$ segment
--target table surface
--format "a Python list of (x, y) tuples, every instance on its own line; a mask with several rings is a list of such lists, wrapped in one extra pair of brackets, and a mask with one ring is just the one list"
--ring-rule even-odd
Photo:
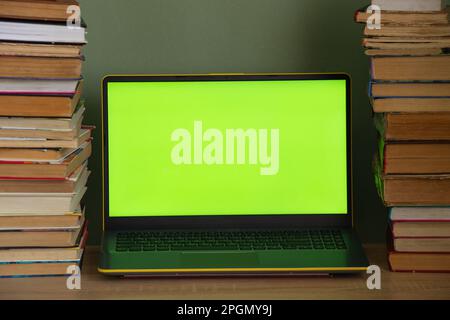
[(222, 278), (218, 277), (200, 278), (119, 278), (103, 276), (97, 272), (98, 247), (87, 247), (81, 279), (81, 290), (67, 290), (66, 285), (66, 278), (59, 277), (51, 278), (32, 278), (0, 279), (0, 299), (158, 299), (450, 299), (450, 274), (422, 273), (393, 273), (388, 270), (386, 260), (386, 252), (383, 245), (366, 245), (365, 248), (371, 264), (379, 265), (382, 269), (381, 290), (369, 290), (366, 285), (367, 275), (339, 275), (332, 277), (270, 277)]

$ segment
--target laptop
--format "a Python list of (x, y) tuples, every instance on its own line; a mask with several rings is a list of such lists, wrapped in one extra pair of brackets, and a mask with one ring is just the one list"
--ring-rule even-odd
[(351, 154), (351, 85), (349, 76), (341, 74), (211, 74), (207, 75), (178, 75), (106, 76), (103, 81), (102, 115), (103, 151), (103, 237), (98, 271), (106, 275), (135, 276), (213, 276), (357, 273), (367, 270), (368, 261), (353, 227)]

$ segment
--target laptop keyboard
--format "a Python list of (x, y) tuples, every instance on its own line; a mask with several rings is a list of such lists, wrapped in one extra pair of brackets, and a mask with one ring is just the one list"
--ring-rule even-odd
[(158, 251), (199, 251), (244, 250), (248, 251), (259, 250), (280, 250), (284, 249), (301, 250), (346, 250), (346, 245), (340, 230), (314, 230), (278, 231), (221, 231), (189, 232), (185, 231), (173, 232), (122, 232), (117, 234), (116, 243), (116, 251), (121, 252)]

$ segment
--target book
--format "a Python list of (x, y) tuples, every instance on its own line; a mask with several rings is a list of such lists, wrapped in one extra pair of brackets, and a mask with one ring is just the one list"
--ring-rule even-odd
[(60, 248), (56, 247), (57, 248), (5, 248), (0, 248), (0, 263), (11, 263), (26, 262), (30, 263), (34, 262), (65, 261), (76, 261), (81, 257), (83, 253), (83, 248), (73, 247)]
[(70, 5), (78, 6), (78, 2), (75, 0), (0, 0), (0, 18), (21, 19), (37, 20), (60, 21), (66, 21), (69, 16), (67, 9)]
[(53, 262), (80, 260), (88, 238), (87, 224), (86, 222), (81, 235), (77, 240), (77, 242), (74, 247), (34, 248), (0, 248), (0, 263), (37, 262), (44, 262), (55, 261)]
[(15, 78), (33, 78), (56, 79), (79, 79), (81, 75), (81, 70), (83, 58), (82, 56), (73, 58), (57, 57), (44, 57), (22, 56), (12, 56), (4, 55), (0, 57), (0, 77)]
[(441, 97), (450, 98), (450, 82), (370, 82), (369, 87), (369, 96), (375, 98), (385, 98), (416, 97), (423, 97), (428, 98), (435, 97), (443, 98)]
[(54, 95), (59, 96), (74, 96), (77, 92), (81, 93), (83, 88), (82, 80), (65, 80), (25, 79), (0, 79), (0, 95), (27, 95), (50, 96)]
[(71, 275), (68, 273), (69, 267), (80, 264), (80, 260), (76, 260), (70, 261), (53, 262), (53, 261), (48, 262), (26, 263), (0, 263), (0, 278), (4, 278), (15, 277), (13, 278), (22, 277), (49, 276), (60, 276)]
[(0, 162), (37, 162), (60, 163), (70, 155), (76, 152), (80, 148), (70, 148), (48, 149), (31, 149), (9, 148), (0, 148)]
[(450, 174), (450, 143), (448, 142), (438, 143), (434, 142), (418, 143), (414, 142), (398, 143), (385, 143), (380, 140), (381, 163), (383, 163), (383, 174)]
[(84, 114), (85, 108), (83, 104), (79, 104), (80, 107), (76, 109), (74, 113), (71, 117), (63, 118), (56, 117), (52, 118), (48, 118), (42, 117), (38, 118), (34, 117), (0, 117), (0, 129), (28, 129), (51, 130), (71, 130), (75, 128)]
[(83, 225), (80, 224), (77, 228), (73, 229), (47, 230), (37, 230), (33, 231), (29, 230), (23, 231), (0, 231), (0, 247), (10, 248), (25, 247), (33, 248), (40, 247), (71, 247), (75, 246), (79, 238), (82, 234)]
[(83, 213), (69, 213), (61, 215), (46, 215), (24, 216), (0, 216), (0, 230), (35, 230), (39, 229), (48, 230), (55, 228), (60, 229), (72, 229), (77, 228), (84, 214), (84, 210)]
[(397, 252), (445, 252), (450, 253), (450, 238), (394, 238), (393, 241), (394, 250)]
[(76, 27), (67, 27), (66, 23), (57, 24), (53, 24), (38, 22), (33, 22), (0, 20), (0, 41), (25, 42), (49, 43), (82, 44), (86, 43), (85, 33), (86, 31), (84, 26)]
[[(38, 180), (28, 181), (27, 180), (15, 181), (16, 183), (11, 186), (7, 184), (14, 181), (0, 180), (0, 190), (2, 190), (1, 194), (5, 195), (9, 193), (14, 194), (19, 194), (23, 195), (28, 194), (42, 193), (65, 194), (73, 194), (82, 189), (87, 183), (90, 171), (85, 168), (73, 178), (68, 178), (62, 181), (55, 181)], [(60, 190), (54, 191), (58, 185), (59, 182), (60, 186)], [(44, 188), (37, 189), (41, 186)], [(20, 190), (19, 187), (23, 187)]]
[(60, 216), (56, 215), (45, 217), (47, 216), (43, 216), (44, 219), (38, 219), (39, 216), (28, 217), (26, 216), (1, 216), (2, 224), (0, 227), (0, 232), (31, 231), (59, 231), (63, 230), (68, 231), (79, 229), (83, 225), (85, 218), (84, 213), (76, 218), (72, 223), (68, 223), (68, 213), (64, 222), (62, 218), (58, 219)]
[[(31, 193), (22, 194), (18, 193), (14, 194), (10, 193), (0, 193), (0, 213), (8, 215), (10, 214), (15, 215), (19, 215), (23, 214), (26, 215), (31, 213), (44, 215), (48, 213), (61, 214), (61, 212), (65, 213), (72, 212), (80, 205), (80, 202), (86, 192), (87, 188), (82, 186), (81, 190), (75, 190), (75, 193), (62, 194), (58, 193), (37, 193), (29, 194)], [(4, 245), (0, 232), (0, 245), (10, 246), (12, 245)], [(20, 238), (20, 234), (16, 235)], [(25, 245), (17, 245), (20, 246), (27, 246)], [(55, 246), (59, 246), (57, 243)]]
[(401, 25), (383, 25), (380, 29), (374, 28), (365, 27), (364, 32), (364, 36), (375, 37), (414, 37), (418, 38), (437, 37), (446, 37), (450, 36), (450, 25), (446, 24), (444, 25), (423, 25), (419, 26)]
[(0, 42), (0, 55), (13, 56), (25, 56), (48, 57), (70, 57), (74, 58), (82, 56), (82, 45), (56, 44), (29, 43), (7, 42)]
[(47, 193), (73, 193), (78, 188), (80, 184), (85, 185), (90, 174), (90, 172), (87, 168), (87, 162), (86, 162), (78, 168), (69, 176), (62, 180), (48, 179), (36, 179), (30, 180), (26, 179), (10, 180), (0, 180), (0, 193), (36, 193), (40, 192)]
[(450, 37), (442, 37), (422, 39), (420, 38), (411, 38), (389, 37), (368, 37), (362, 39), (362, 44), (364, 48), (381, 49), (445, 49), (449, 48), (450, 44)]
[(390, 267), (392, 271), (403, 272), (413, 271), (416, 272), (450, 272), (450, 254), (442, 253), (414, 253), (398, 252), (390, 251), (388, 254), (388, 259)]
[(374, 116), (374, 123), (381, 137), (387, 141), (402, 141), (406, 140), (421, 141), (428, 141), (439, 140), (450, 141), (450, 112), (438, 112), (418, 113), (389, 113), (385, 114), (377, 113)]
[[(75, 153), (79, 148), (69, 148), (47, 149), (31, 149), (27, 148), (23, 149), (17, 148), (0, 148), (0, 162), (5, 163), (28, 163), (33, 162), (37, 163), (42, 162), (55, 163), (57, 164), (62, 162), (71, 155)], [(84, 146), (83, 145), (79, 147), (81, 148)]]
[(439, 44), (445, 45), (444, 49), (450, 40), (450, 37), (429, 37), (425, 38), (409, 37), (381, 37), (373, 36), (371, 37), (367, 37), (363, 38), (363, 44), (370, 43), (383, 43), (391, 45), (404, 46), (408, 44), (412, 46), (416, 46), (418, 45), (423, 46), (426, 44), (433, 47), (435, 47), (431, 45), (441, 45)]
[(409, 222), (397, 222), (393, 221), (392, 224), (392, 232), (395, 238), (410, 238), (414, 237), (425, 238), (438, 238), (445, 237), (450, 238), (450, 222), (435, 221)]
[(394, 207), (390, 209), (389, 217), (393, 221), (441, 221), (450, 222), (450, 207)]
[(384, 175), (377, 171), (375, 178), (378, 192), (387, 207), (398, 206), (449, 206), (450, 204), (450, 175)]
[(36, 117), (71, 117), (77, 108), (78, 107), (82, 107), (82, 102), (80, 105), (80, 99), (83, 89), (82, 83), (80, 83), (77, 90), (74, 94), (54, 96), (35, 95), (31, 96), (27, 95), (0, 95), (0, 116)]
[(12, 180), (23, 179), (55, 179), (64, 180), (69, 176), (89, 158), (92, 152), (92, 147), (90, 142), (84, 144), (74, 153), (70, 155), (60, 163), (45, 163), (37, 162), (39, 163), (29, 162), (0, 162), (0, 179), (8, 179)]
[(427, 1), (421, 0), (372, 0), (370, 4), (379, 6), (383, 11), (392, 11), (423, 12), (427, 12), (440, 11), (444, 9), (446, 5), (445, 0), (425, 0)]
[(442, 55), (438, 56), (403, 57), (371, 57), (371, 67), (372, 79), (376, 80), (397, 81), (413, 81), (417, 80), (432, 81), (446, 81), (450, 80), (450, 55)]
[[(443, 10), (434, 12), (421, 12), (423, 11), (414, 12), (382, 11), (381, 16), (381, 21), (380, 21), (382, 25), (388, 24), (407, 25), (419, 25), (444, 24), (448, 24), (449, 14), (448, 8), (444, 8)], [(367, 23), (368, 20), (373, 13), (367, 13), (367, 8), (364, 8), (357, 11), (355, 15), (355, 21), (359, 23)]]
[(85, 127), (80, 130), (79, 136), (71, 140), (51, 140), (39, 138), (15, 138), (11, 137), (5, 138), (0, 137), (0, 148), (79, 148), (82, 144), (91, 139), (91, 129)]
[(76, 139), (80, 134), (82, 126), (82, 118), (81, 118), (75, 128), (69, 130), (59, 129), (4, 129), (0, 128), (0, 138), (22, 138), (24, 139), (29, 138), (34, 139), (57, 140), (68, 140), (68, 141)]
[(78, 126), (71, 130), (57, 130), (23, 129), (0, 129), (0, 139), (7, 140), (14, 139), (33, 140), (37, 139), (42, 140), (65, 140), (70, 141), (76, 139), (80, 135), (81, 125), (81, 120)]
[(426, 56), (439, 55), (447, 51), (440, 48), (426, 48), (408, 49), (401, 49), (369, 49), (365, 50), (365, 54), (369, 56)]
[(422, 98), (418, 97), (410, 98), (405, 98), (400, 97), (396, 98), (384, 98), (370, 99), (373, 107), (373, 111), (377, 113), (400, 112), (450, 112), (450, 98)]

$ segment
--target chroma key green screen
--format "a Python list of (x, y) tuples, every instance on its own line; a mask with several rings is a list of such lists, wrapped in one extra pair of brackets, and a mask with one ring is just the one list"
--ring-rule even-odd
[(303, 80), (271, 81), (111, 82), (107, 83), (108, 119), (109, 212), (110, 217), (217, 215), (333, 214), (347, 214), (346, 80)]

